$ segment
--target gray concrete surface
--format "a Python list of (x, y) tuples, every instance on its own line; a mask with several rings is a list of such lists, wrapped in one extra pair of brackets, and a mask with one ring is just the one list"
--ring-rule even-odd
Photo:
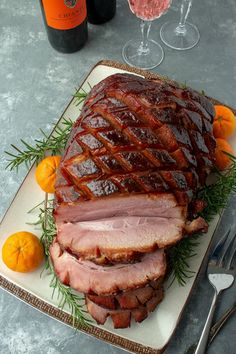
[[(0, 135), (0, 214), (3, 215), (26, 173), (26, 169), (20, 169), (18, 174), (5, 169), (7, 156), (2, 151), (8, 150), (11, 143), (19, 144), (19, 139), (22, 138), (30, 142), (40, 136), (39, 128), (49, 132), (70, 99), (75, 88), (93, 65), (101, 59), (109, 59), (121, 61), (121, 48), (127, 40), (135, 37), (139, 30), (138, 20), (129, 12), (126, 0), (118, 0), (117, 14), (113, 21), (99, 27), (89, 25), (89, 41), (81, 51), (74, 54), (64, 55), (53, 50), (48, 43), (42, 20), (38, 1), (1, 0), (0, 5), (0, 120), (1, 124)], [(206, 93), (232, 106), (236, 106), (236, 5), (235, 0), (200, 0), (194, 2), (189, 19), (198, 26), (201, 36), (198, 46), (186, 52), (179, 52), (169, 49), (163, 45), (165, 52), (165, 61), (154, 71), (180, 81), (200, 90), (204, 89)], [(73, 330), (34, 310), (0, 289), (0, 353), (22, 354), (27, 353), (33, 354), (80, 353), (117, 354), (123, 351)], [(186, 308), (181, 322), (166, 352), (168, 354), (182, 354), (199, 336), (210, 302), (212, 291), (202, 273)], [(232, 354), (236, 352), (236, 315), (227, 324), (209, 349), (209, 354)], [(158, 40), (161, 23), (178, 16), (179, 0), (174, 0), (173, 9), (153, 24), (151, 37)], [(235, 300), (235, 286), (222, 295), (216, 318)], [(235, 219), (235, 212), (236, 198), (233, 198), (224, 223), (225, 227)]]

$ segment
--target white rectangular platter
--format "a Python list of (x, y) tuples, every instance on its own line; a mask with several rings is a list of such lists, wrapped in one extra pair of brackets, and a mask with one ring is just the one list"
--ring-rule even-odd
[[(176, 282), (170, 287), (166, 287), (165, 297), (162, 303), (158, 307), (156, 311), (140, 324), (132, 323), (131, 328), (123, 330), (115, 330), (109, 321), (103, 326), (94, 325), (84, 331), (89, 334), (118, 346), (136, 353), (161, 353), (168, 343), (176, 327), (187, 300), (189, 296), (198, 272), (207, 250), (219, 218), (216, 218), (211, 224), (208, 233), (202, 237), (199, 247), (197, 249), (197, 256), (192, 258), (191, 263), (191, 270), (196, 272), (194, 277), (190, 278), (184, 287), (179, 286)], [(40, 277), (41, 269), (29, 274), (23, 274), (12, 272), (5, 266), (0, 256), (0, 286), (19, 298), (24, 301), (47, 314), (69, 325), (72, 324), (68, 309), (59, 310), (57, 296), (52, 297), (52, 290), (49, 285), (50, 284), (51, 276), (44, 273)], [(29, 172), (17, 193), (10, 207), (2, 220), (0, 227), (0, 250), (6, 238), (12, 233), (23, 230), (32, 232), (36, 234), (40, 237), (40, 230), (26, 223), (35, 222), (36, 214), (27, 214), (28, 211), (44, 199), (44, 194), (36, 184), (34, 175), (35, 166)], [(97, 83), (108, 76), (120, 72), (131, 72), (148, 77), (158, 77), (153, 74), (130, 68), (122, 64), (106, 61), (102, 61), (95, 66), (88, 75), (80, 88), (87, 92)], [(64, 112), (63, 117), (74, 120), (80, 115), (80, 107), (76, 106), (74, 98), (69, 104)]]

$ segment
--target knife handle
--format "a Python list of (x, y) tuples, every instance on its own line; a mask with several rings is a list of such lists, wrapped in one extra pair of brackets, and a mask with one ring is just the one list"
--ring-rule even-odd
[(236, 309), (236, 300), (233, 304), (226, 312), (212, 327), (210, 331), (209, 339), (209, 343), (208, 345), (213, 341), (215, 337), (226, 322), (229, 318), (234, 312)]

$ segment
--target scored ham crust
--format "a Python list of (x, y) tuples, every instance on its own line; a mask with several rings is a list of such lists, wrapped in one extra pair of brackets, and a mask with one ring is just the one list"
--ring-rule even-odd
[[(137, 321), (144, 319), (149, 311), (143, 304), (133, 309), (113, 308), (103, 308), (104, 303), (109, 306), (119, 303), (118, 299), (125, 299), (126, 303), (134, 301), (136, 297), (131, 296), (127, 297), (127, 292), (135, 289), (141, 293), (151, 293), (150, 282), (163, 277), (166, 271), (165, 249), (175, 244), (188, 235), (198, 231), (207, 232), (208, 224), (196, 214), (205, 206), (204, 202), (196, 198), (198, 188), (204, 185), (215, 161), (215, 141), (212, 130), (214, 106), (206, 97), (188, 88), (184, 89), (173, 83), (156, 80), (150, 80), (130, 74), (116, 74), (106, 78), (93, 87), (86, 99), (80, 115), (73, 127), (58, 170), (55, 189), (54, 216), (57, 229), (57, 236), (50, 249), (51, 258), (57, 275), (61, 282), (77, 290), (85, 293), (88, 311), (100, 323), (104, 323), (107, 317), (111, 315), (115, 328), (123, 328), (129, 326), (132, 317)], [(155, 295), (152, 299), (155, 308)]]
[[(199, 182), (203, 184), (207, 175), (213, 165), (214, 157), (215, 141), (212, 132), (212, 121), (214, 114), (214, 107), (207, 98), (189, 90), (184, 90), (163, 82), (155, 82), (132, 75), (124, 74), (116, 74), (105, 79), (93, 88), (87, 98), (80, 116), (74, 126), (62, 159), (56, 186), (56, 193), (57, 203), (55, 209), (55, 217), (57, 221), (57, 206), (63, 215), (62, 206), (72, 203), (81, 203), (87, 200), (91, 201), (89, 209), (82, 215), (85, 221), (86, 213), (90, 213), (94, 209), (92, 201), (111, 196), (113, 200), (120, 196), (157, 192), (174, 194), (179, 204), (184, 205), (188, 204), (191, 200)], [(65, 214), (69, 216), (65, 208)]]

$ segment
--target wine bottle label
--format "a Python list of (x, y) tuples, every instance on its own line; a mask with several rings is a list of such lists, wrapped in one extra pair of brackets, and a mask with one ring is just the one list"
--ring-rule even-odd
[(43, 5), (46, 19), (47, 25), (53, 28), (62, 30), (66, 30), (74, 28), (81, 24), (85, 19), (87, 15), (86, 0), (42, 0)]

